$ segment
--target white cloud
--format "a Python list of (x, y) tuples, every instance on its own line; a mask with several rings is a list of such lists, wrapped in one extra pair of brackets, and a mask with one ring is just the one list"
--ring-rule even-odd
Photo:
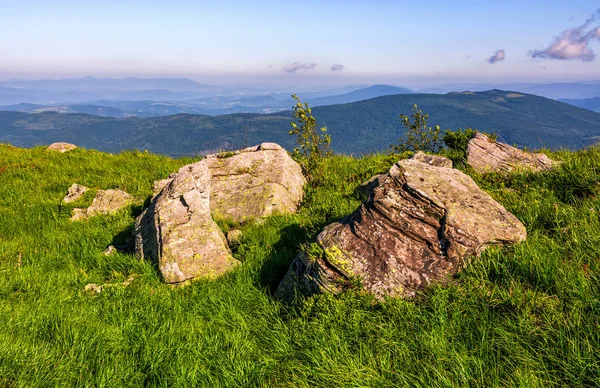
[(529, 53), (533, 58), (565, 60), (578, 60), (588, 62), (595, 59), (595, 54), (590, 45), (595, 41), (600, 39), (600, 26), (588, 30), (589, 25), (597, 21), (600, 14), (600, 8), (581, 25), (577, 27), (568, 29), (560, 33), (547, 48), (540, 50), (534, 50)]

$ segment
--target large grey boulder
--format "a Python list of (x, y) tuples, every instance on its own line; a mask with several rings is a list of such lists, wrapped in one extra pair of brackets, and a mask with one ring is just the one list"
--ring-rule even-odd
[[(282, 147), (274, 143), (263, 143), (257, 146), (249, 147), (241, 150), (208, 155), (204, 160), (211, 173), (211, 185), (210, 206), (213, 217), (229, 219), (238, 222), (267, 217), (273, 214), (284, 214), (296, 211), (303, 197), (303, 192), (306, 181), (301, 168)], [(170, 178), (155, 182), (154, 189), (155, 195), (167, 184), (173, 179)]]
[(296, 211), (303, 197), (303, 191), (306, 180), (300, 167), (281, 146), (273, 143), (263, 143), (259, 145), (236, 151), (232, 155), (224, 154), (208, 155), (206, 160), (211, 173), (211, 199), (210, 204), (212, 213), (216, 217), (228, 218), (238, 222), (253, 218), (262, 218), (277, 213), (290, 213)]
[(556, 166), (557, 162), (552, 160), (544, 154), (540, 153), (531, 153), (523, 151), (504, 143), (498, 142), (481, 133), (477, 133), (475, 137), (469, 141), (467, 149), (467, 163), (476, 171), (480, 173), (496, 172), (507, 173), (516, 170), (530, 170), (536, 172), (549, 170)]
[(358, 279), (366, 290), (377, 296), (409, 297), (432, 283), (445, 281), (467, 264), (468, 258), (479, 255), (487, 246), (520, 242), (526, 239), (526, 230), (520, 221), (489, 195), (480, 189), (471, 178), (458, 170), (445, 167), (439, 167), (413, 159), (396, 163), (368, 199), (353, 213), (343, 220), (329, 225), (320, 234), (317, 240), (323, 253), (314, 258), (301, 253), (291, 265), (288, 272), (276, 291), (278, 297), (289, 301), (297, 294), (307, 295), (319, 292), (337, 292)]
[(136, 253), (140, 258), (150, 260), (156, 263), (165, 281), (169, 283), (180, 283), (192, 278), (211, 279), (223, 275), (239, 263), (233, 258), (224, 235), (212, 218), (210, 211), (211, 176), (206, 160), (202, 161), (182, 167), (168, 182), (152, 200), (150, 206), (137, 218), (134, 231)]

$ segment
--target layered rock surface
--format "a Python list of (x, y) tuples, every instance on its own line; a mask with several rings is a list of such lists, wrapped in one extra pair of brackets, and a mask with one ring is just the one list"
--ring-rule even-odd
[(480, 189), (470, 177), (457, 170), (446, 167), (439, 167), (413, 159), (399, 161), (390, 170), (388, 174), (378, 179), (380, 183), (373, 191), (369, 199), (352, 214), (342, 221), (331, 224), (322, 231), (317, 240), (324, 253), (318, 257), (309, 257), (302, 253), (295, 259), (275, 294), (282, 299), (291, 300), (297, 294), (310, 294), (327, 291), (336, 292), (355, 279), (359, 279), (365, 289), (379, 297), (388, 296), (408, 297), (434, 282), (442, 282), (462, 268), (470, 256), (475, 256), (488, 246), (513, 243), (525, 240), (526, 230), (519, 220), (489, 195)]
[(134, 232), (136, 253), (140, 258), (155, 261), (165, 281), (169, 283), (180, 283), (193, 278), (215, 278), (227, 272), (238, 264), (232, 255), (224, 235), (211, 216), (210, 205), (211, 174), (205, 160), (182, 167), (173, 178), (169, 180), (157, 195), (153, 198), (149, 207), (137, 218)]
[(558, 162), (552, 160), (544, 154), (538, 153), (530, 153), (522, 151), (505, 143), (498, 142), (481, 133), (477, 133), (475, 137), (469, 141), (467, 149), (467, 163), (476, 171), (480, 173), (495, 172), (507, 173), (519, 169), (526, 169), (536, 172), (553, 169)]

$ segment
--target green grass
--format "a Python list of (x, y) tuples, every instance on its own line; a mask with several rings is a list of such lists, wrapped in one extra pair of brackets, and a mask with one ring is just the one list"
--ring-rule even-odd
[[(113, 155), (79, 149), (65, 154), (48, 153), (39, 148), (24, 150), (0, 144), (0, 387), (130, 386), (399, 387), (497, 386), (502, 387), (598, 386), (600, 381), (600, 196), (600, 148), (554, 154), (566, 162), (553, 173), (474, 176), (478, 183), (524, 222), (530, 234), (527, 242), (503, 250), (491, 249), (465, 269), (450, 286), (433, 288), (413, 301), (391, 300), (380, 302), (356, 290), (338, 296), (318, 295), (293, 308), (273, 299), (272, 293), (302, 243), (312, 242), (323, 226), (352, 212), (361, 202), (355, 187), (374, 174), (387, 171), (396, 158), (379, 154), (361, 159), (337, 156), (327, 161), (326, 175), (317, 187), (308, 189), (305, 204), (297, 215), (271, 217), (262, 224), (243, 225), (244, 237), (235, 255), (243, 265), (217, 281), (197, 281), (186, 287), (174, 288), (163, 283), (152, 265), (123, 252), (106, 258), (101, 252), (112, 242), (122, 242), (130, 233), (134, 219), (151, 193), (153, 181), (164, 177), (187, 162), (134, 151)], [(68, 221), (71, 208), (89, 205), (96, 189), (120, 188), (137, 197), (136, 205), (113, 216), (101, 216), (77, 224)], [(71, 183), (79, 183), (94, 189), (76, 204), (61, 206), (61, 200)], [(82, 291), (87, 283), (121, 283), (132, 275), (136, 278), (129, 287), (112, 287), (97, 295)]]

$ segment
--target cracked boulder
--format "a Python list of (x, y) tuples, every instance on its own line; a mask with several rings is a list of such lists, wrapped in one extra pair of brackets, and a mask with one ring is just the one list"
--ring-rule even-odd
[(353, 213), (342, 221), (328, 225), (316, 238), (322, 252), (311, 257), (303, 253), (294, 260), (275, 294), (282, 299), (291, 300), (298, 294), (308, 295), (320, 292), (338, 292), (348, 285), (361, 284), (364, 289), (378, 297), (412, 297), (418, 291), (433, 283), (443, 283), (467, 264), (470, 257), (477, 256), (488, 246), (515, 243), (526, 240), (526, 230), (521, 222), (488, 194), (480, 189), (470, 177), (458, 170), (424, 163), (416, 159), (398, 161), (383, 178), (367, 200)]
[(535, 172), (549, 170), (556, 166), (559, 162), (554, 161), (544, 154), (540, 153), (531, 153), (523, 151), (504, 143), (498, 142), (481, 133), (477, 133), (475, 137), (469, 141), (467, 149), (467, 163), (476, 171), (480, 173), (496, 172), (507, 173), (516, 170), (529, 170)]
[(181, 283), (193, 278), (210, 279), (221, 276), (236, 266), (238, 262), (233, 258), (224, 235), (211, 216), (210, 205), (211, 176), (206, 160), (182, 167), (153, 198), (148, 208), (137, 218), (135, 226), (135, 250), (139, 258), (154, 261), (166, 283)]

